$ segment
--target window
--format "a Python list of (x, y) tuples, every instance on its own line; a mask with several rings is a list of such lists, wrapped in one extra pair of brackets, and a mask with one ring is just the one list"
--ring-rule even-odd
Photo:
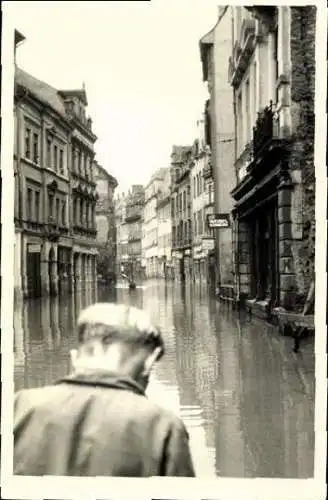
[(87, 155), (85, 155), (84, 158), (84, 173), (86, 178), (88, 179), (89, 175), (88, 167), (89, 163), (89, 159)]
[(58, 166), (58, 149), (56, 145), (54, 147), (54, 168), (57, 172)]
[(195, 234), (193, 234), (195, 238), (197, 235), (197, 224), (196, 215), (194, 212), (193, 217), (193, 232)]
[(59, 222), (60, 212), (60, 202), (59, 198), (56, 198), (56, 220), (57, 224)]
[(245, 116), (246, 120), (245, 126), (246, 130), (245, 129), (246, 136), (246, 140), (247, 144), (250, 141), (251, 137), (251, 133), (250, 112), (250, 83), (248, 78), (245, 85), (245, 95), (246, 99), (245, 102), (246, 112)]
[(257, 84), (258, 80), (257, 71), (257, 66), (256, 61), (254, 61), (253, 68), (253, 83), (252, 87), (253, 87), (252, 91), (253, 95), (253, 101), (252, 120), (252, 126), (255, 126), (255, 123), (258, 109), (257, 94)]
[(51, 141), (48, 137), (47, 139), (46, 154), (46, 167), (51, 168), (52, 164), (51, 159)]
[(242, 151), (243, 143), (243, 125), (242, 100), (242, 96), (241, 92), (240, 92), (237, 99), (237, 123), (238, 135), (237, 139), (238, 145), (238, 151), (239, 155)]
[(74, 197), (73, 202), (73, 224), (76, 225), (77, 221), (77, 201)]
[(77, 164), (78, 168), (78, 173), (81, 174), (81, 169), (82, 165), (81, 161), (82, 163), (82, 158), (81, 151), (78, 151), (77, 156), (78, 166)]
[(66, 226), (66, 201), (62, 201), (62, 209), (61, 218), (61, 222), (63, 226)]
[(32, 220), (32, 191), (29, 187), (27, 190), (27, 219), (28, 221)]
[(65, 173), (64, 172), (64, 152), (61, 148), (59, 151), (59, 169), (61, 174)]
[(199, 235), (202, 235), (203, 233), (203, 227), (202, 212), (200, 209), (197, 214), (198, 218), (198, 227)]
[(40, 194), (37, 190), (35, 193), (35, 218), (36, 222), (39, 222), (40, 220)]
[(49, 217), (52, 218), (53, 216), (53, 204), (54, 198), (53, 194), (49, 193), (48, 198), (49, 207), (48, 205), (49, 215)]
[(278, 92), (277, 83), (279, 75), (279, 66), (278, 59), (279, 61), (278, 46), (278, 26), (274, 31), (273, 35), (274, 37), (274, 60), (275, 64), (274, 75), (274, 82), (276, 86), (275, 95), (276, 102), (277, 104), (279, 99), (278, 96)]
[(34, 133), (33, 136), (33, 162), (37, 164), (39, 161), (39, 135), (36, 133)]
[(89, 203), (86, 202), (86, 226), (88, 229), (89, 225), (89, 219), (91, 223), (91, 213)]
[(84, 207), (83, 200), (80, 200), (80, 223), (82, 227), (83, 225), (83, 219), (84, 213), (83, 215)]
[(25, 157), (29, 159), (31, 158), (31, 129), (27, 128), (25, 130)]

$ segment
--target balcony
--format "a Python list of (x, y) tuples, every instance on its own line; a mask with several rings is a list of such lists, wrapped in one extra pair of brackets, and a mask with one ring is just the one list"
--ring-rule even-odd
[(79, 236), (82, 237), (92, 238), (95, 239), (97, 235), (97, 230), (94, 228), (86, 228), (86, 227), (79, 224), (74, 224), (73, 229), (74, 233)]
[(57, 222), (53, 217), (49, 217), (48, 224), (45, 225), (45, 234), (49, 241), (55, 242), (59, 240), (60, 234), (59, 226)]
[(213, 177), (213, 170), (211, 160), (208, 160), (208, 161), (205, 166), (203, 170), (203, 178), (205, 179), (209, 179)]
[(233, 87), (238, 88), (245, 73), (249, 65), (250, 59), (254, 51), (256, 42), (255, 19), (251, 18), (245, 18), (242, 23), (239, 38), (234, 44), (232, 56), (229, 59), (228, 77), (230, 82)]
[(258, 113), (258, 118), (257, 118), (255, 127), (253, 127), (253, 154), (255, 158), (260, 151), (264, 148), (267, 143), (271, 141), (274, 137), (274, 116), (273, 105), (272, 100), (269, 105), (265, 107), (262, 111)]
[(180, 167), (177, 171), (175, 175), (175, 183), (178, 184), (179, 184), (189, 175), (190, 171), (191, 164), (187, 164)]

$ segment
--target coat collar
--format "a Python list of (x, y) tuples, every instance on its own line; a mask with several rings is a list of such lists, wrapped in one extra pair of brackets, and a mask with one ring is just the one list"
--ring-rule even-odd
[(103, 371), (96, 371), (98, 372), (80, 373), (74, 373), (57, 381), (57, 384), (61, 384), (64, 383), (82, 385), (94, 387), (98, 387), (111, 388), (130, 391), (135, 393), (141, 395), (145, 396), (145, 391), (143, 387), (130, 377), (124, 376), (119, 375), (111, 372)]

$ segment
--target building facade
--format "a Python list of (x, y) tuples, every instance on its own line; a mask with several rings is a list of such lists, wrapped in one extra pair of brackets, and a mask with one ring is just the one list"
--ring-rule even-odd
[[(205, 106), (205, 123), (206, 131), (205, 136), (206, 144), (211, 147), (214, 185), (214, 195), (215, 203), (214, 210), (216, 214), (231, 214), (233, 207), (233, 199), (230, 193), (236, 183), (236, 177), (234, 168), (235, 130), (233, 102), (233, 91), (227, 79), (227, 74), (229, 62), (226, 54), (231, 51), (232, 41), (232, 6), (219, 8), (218, 20), (214, 28), (200, 40), (200, 50), (203, 74), (203, 80), (208, 83), (209, 98)], [(217, 284), (223, 291), (226, 286), (233, 286), (233, 233), (231, 224), (226, 228), (221, 228), (215, 231), (215, 239), (217, 266), (217, 274), (216, 278)]]
[(122, 193), (116, 197), (115, 204), (115, 214), (116, 236), (116, 276), (117, 280), (120, 280), (129, 260), (128, 251), (128, 226), (125, 222), (126, 216), (126, 210), (127, 198), (124, 193)]
[(118, 184), (116, 179), (110, 174), (100, 165), (95, 160), (94, 164), (95, 178), (97, 186), (98, 199), (96, 205), (96, 215), (97, 237), (98, 250), (97, 267), (98, 276), (100, 275), (103, 280), (115, 281), (116, 273), (116, 224), (115, 217), (114, 194), (116, 188)]
[(173, 279), (173, 269), (171, 256), (172, 246), (172, 232), (171, 209), (171, 194), (170, 190), (171, 182), (171, 177), (170, 168), (165, 168), (163, 175), (163, 179), (160, 190), (157, 195), (157, 203), (156, 210), (157, 214), (158, 236), (157, 254), (158, 258), (158, 277), (166, 279)]
[(213, 214), (214, 206), (214, 185), (212, 173), (211, 155), (209, 147), (205, 142), (204, 125), (204, 120), (198, 120), (198, 137), (193, 146), (193, 163), (190, 171), (191, 193), (192, 219), (192, 257), (193, 277), (196, 282), (210, 282), (215, 274), (215, 264), (213, 267), (213, 257), (215, 263), (214, 244), (214, 231), (208, 227), (208, 216)]
[(126, 227), (124, 230), (124, 236), (127, 235), (127, 261), (124, 265), (124, 273), (128, 275), (132, 280), (140, 281), (143, 279), (142, 258), (142, 231), (143, 213), (145, 194), (144, 189), (142, 185), (133, 185), (127, 196), (126, 203), (125, 220), (124, 224)]
[[(60, 92), (47, 84), (38, 80), (15, 65), (14, 116), (14, 131), (15, 233), (14, 261), (15, 265), (15, 297), (34, 297), (74, 291), (75, 287), (96, 282), (96, 243), (95, 207), (97, 196), (92, 165), (96, 137), (92, 131), (91, 121), (85, 117), (85, 108), (87, 104), (85, 90), (67, 91)], [(80, 153), (78, 161), (75, 155), (76, 148)]]
[(304, 300), (314, 275), (314, 232), (315, 228), (314, 199), (315, 195), (314, 146), (315, 31), (316, 15), (315, 7), (271, 6), (273, 7), (233, 7), (233, 51), (230, 58), (229, 77), (234, 93), (237, 142), (235, 164), (237, 184), (232, 193), (234, 199), (236, 274), (235, 286), (239, 296), (248, 298), (248, 305), (260, 314), (266, 315), (276, 304), (291, 309)]
[(192, 164), (192, 146), (173, 146), (171, 157), (171, 208), (172, 230), (172, 261), (174, 269), (174, 280), (183, 282), (192, 278), (192, 257), (191, 253), (192, 247), (192, 218), (190, 175), (190, 171)]
[(164, 181), (164, 177), (166, 169), (162, 168), (156, 171), (152, 176), (150, 181), (145, 188), (145, 201), (143, 215), (143, 226), (142, 230), (143, 234), (142, 241), (142, 249), (144, 260), (146, 278), (157, 278), (160, 274), (160, 269), (162, 266), (162, 259), (159, 259), (158, 250), (158, 238), (159, 222), (157, 209), (158, 197), (162, 190), (162, 186)]

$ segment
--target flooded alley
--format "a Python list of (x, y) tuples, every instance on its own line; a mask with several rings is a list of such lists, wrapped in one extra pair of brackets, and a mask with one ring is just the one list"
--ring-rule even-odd
[(197, 476), (264, 477), (304, 478), (313, 476), (314, 446), (314, 368), (313, 341), (307, 341), (297, 356), (292, 351), (292, 340), (278, 335), (272, 326), (233, 310), (227, 305), (211, 299), (207, 287), (199, 285), (189, 286), (150, 280), (144, 287), (133, 290), (119, 289), (109, 292), (107, 288), (89, 289), (71, 296), (34, 299), (16, 307), (14, 318), (15, 342), (15, 389), (41, 386), (52, 383), (69, 371), (69, 350), (75, 346), (74, 325), (80, 309), (95, 301), (118, 301), (145, 308), (162, 329), (166, 344), (166, 354), (159, 364), (149, 386), (149, 397), (170, 408), (183, 419), (188, 429)]

